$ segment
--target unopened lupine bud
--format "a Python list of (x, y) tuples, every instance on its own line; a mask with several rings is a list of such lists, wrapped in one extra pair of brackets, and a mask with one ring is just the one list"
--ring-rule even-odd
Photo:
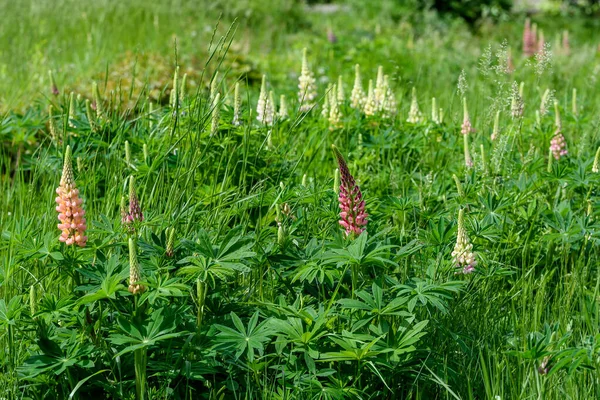
[(383, 67), (379, 65), (378, 69), (376, 83), (375, 81), (374, 95), (376, 107), (378, 111), (382, 111), (382, 106), (384, 102), (386, 93), (386, 89), (384, 79)]
[(416, 124), (422, 122), (422, 115), (419, 109), (419, 107), (417, 97), (417, 92), (415, 87), (412, 88), (411, 103), (408, 117), (407, 122)]
[(126, 140), (125, 143), (125, 161), (128, 167), (129, 166), (131, 165), (131, 152), (130, 145), (128, 140)]
[(257, 120), (261, 123), (267, 126), (272, 125), (274, 116), (274, 112), (273, 105), (269, 100), (269, 94), (267, 91), (266, 79), (266, 75), (263, 75), (259, 97), (257, 105)]
[(134, 223), (143, 221), (143, 215), (138, 197), (136, 192), (135, 183), (135, 179), (132, 175), (129, 178), (129, 208), (128, 212), (126, 216), (122, 221), (125, 225), (130, 225)]
[(432, 100), (432, 120), (435, 124), (439, 124), (438, 111), (437, 102), (435, 97), (433, 97)]
[(96, 115), (98, 119), (102, 119), (103, 117), (103, 109), (102, 100), (97, 83), (94, 81), (92, 85), (93, 97), (94, 102), (93, 102), (92, 106), (96, 111)]
[(184, 74), (181, 83), (179, 93), (179, 99), (180, 103), (183, 103), (185, 101), (186, 95), (187, 78), (187, 74), (185, 72)]
[(121, 220), (123, 224), (129, 223), (128, 222), (128, 211), (127, 207), (126, 200), (125, 196), (121, 196), (120, 204), (120, 208)]
[(384, 78), (384, 82), (385, 94), (382, 106), (383, 117), (390, 118), (397, 114), (397, 104), (394, 92), (390, 86), (389, 81), (389, 76), (385, 74)]
[(592, 168), (592, 172), (596, 173), (600, 172), (600, 148), (599, 146), (596, 152)]
[(552, 168), (553, 158), (554, 158), (552, 146), (549, 149), (548, 161), (547, 168), (547, 172), (550, 173), (552, 172)]
[(278, 230), (277, 241), (279, 246), (283, 246), (285, 242), (285, 232), (284, 228), (281, 224), (278, 226)]
[(76, 162), (78, 173), (82, 173), (83, 169), (83, 162), (81, 157), (77, 157), (76, 160)]
[(340, 184), (340, 173), (339, 168), (336, 168), (334, 172), (334, 180), (333, 189), (336, 194), (340, 193), (339, 192)]
[(301, 75), (299, 76), (299, 80), (298, 89), (299, 87), (298, 98), (301, 112), (310, 111), (314, 105), (314, 101), (317, 96), (316, 87), (316, 81), (312, 72), (309, 68), (307, 58), (307, 50), (305, 47), (303, 50)]
[(475, 131), (472, 126), (467, 106), (466, 98), (463, 98), (463, 122), (461, 126), (461, 133), (466, 136), (467, 135), (471, 133), (476, 132)]
[(365, 93), (362, 86), (362, 80), (360, 72), (360, 68), (359, 64), (355, 64), (355, 78), (350, 100), (351, 104), (350, 104), (352, 108), (357, 109), (362, 109), (366, 100)]
[(372, 80), (369, 80), (368, 91), (368, 93), (366, 101), (365, 100), (363, 111), (366, 116), (374, 116), (377, 110), (377, 104), (375, 98), (373, 82)]
[(307, 187), (307, 174), (304, 174), (302, 178), (302, 186)]
[(143, 285), (139, 283), (141, 280), (141, 274), (140, 267), (137, 255), (137, 248), (134, 240), (131, 236), (128, 243), (129, 245), (129, 255), (130, 271), (128, 291), (135, 295), (143, 293), (147, 289)]
[(149, 154), (148, 147), (146, 143), (144, 143), (143, 146), (143, 152), (144, 162), (147, 163), (148, 163), (149, 159)]
[(175, 228), (171, 227), (170, 229), (167, 229), (167, 241), (165, 255), (168, 257), (173, 257), (174, 251), (175, 232)]
[(477, 263), (475, 254), (473, 251), (473, 246), (470, 241), (467, 234), (464, 219), (464, 209), (459, 210), (457, 240), (452, 254), (453, 262), (459, 269), (460, 267), (463, 274), (468, 274), (473, 272)]
[(210, 90), (210, 99), (214, 104), (214, 98), (215, 100), (218, 90), (218, 85), (219, 73), (220, 72), (216, 71), (211, 81)]
[(454, 179), (457, 190), (457, 192), (459, 197), (464, 197), (464, 193), (462, 185), (459, 179), (456, 174), (453, 174), (452, 177)]
[(50, 134), (53, 140), (58, 141), (59, 137), (58, 136), (58, 129), (53, 111), (53, 106), (49, 104), (48, 109), (48, 125)]
[(240, 87), (240, 83), (236, 82), (234, 90), (234, 103), (233, 116), (232, 125), (237, 126), (241, 125), (240, 114), (241, 102)]
[(91, 131), (95, 131), (96, 127), (95, 120), (92, 113), (91, 104), (89, 99), (86, 99), (85, 102), (86, 114)]
[(343, 125), (341, 119), (342, 115), (339, 106), (336, 94), (336, 85), (334, 85), (330, 93), (326, 95), (329, 99), (330, 107), (328, 119), (329, 123), (329, 129), (333, 130), (341, 128)]
[(49, 76), (51, 89), (51, 93), (55, 96), (58, 96), (60, 93), (56, 84), (52, 70), (49, 70), (48, 72)]
[(322, 109), (321, 112), (321, 116), (326, 119), (329, 117), (329, 113), (330, 97), (329, 93), (333, 90), (331, 84), (329, 84), (326, 91), (323, 101)]
[(76, 188), (72, 166), (71, 146), (67, 146), (65, 153), (64, 165), (59, 187), (56, 190), (57, 196), (55, 200), (57, 204), (56, 211), (59, 213), (58, 218), (60, 222), (58, 227), (61, 231), (60, 241), (68, 245), (76, 244), (81, 247), (85, 247), (87, 240), (87, 236), (85, 236), (86, 226), (85, 212), (82, 206), (83, 201), (79, 197), (79, 190)]
[(214, 99), (212, 106), (211, 131), (210, 137), (211, 136), (213, 136), (217, 134), (219, 130), (220, 114), (220, 93), (217, 93)]
[(492, 142), (493, 141), (496, 139), (497, 139), (499, 132), (499, 123), (500, 111), (497, 111), (495, 117), (494, 121), (493, 130), (491, 137)]
[(69, 127), (74, 128), (75, 128), (76, 113), (76, 109), (75, 98), (74, 92), (71, 92), (69, 98), (69, 106), (68, 119), (68, 123)]
[(345, 230), (346, 236), (360, 235), (366, 228), (368, 215), (365, 211), (365, 201), (363, 200), (361, 191), (350, 172), (342, 154), (335, 145), (331, 145), (338, 163), (340, 177), (339, 195), (340, 219), (339, 223)]
[(286, 96), (282, 94), (280, 97), (279, 111), (278, 114), (279, 119), (284, 120), (290, 117), (289, 116), (287, 105)]
[(558, 102), (555, 99), (554, 103), (555, 117), (555, 126), (558, 131), (562, 130), (562, 124), (560, 115)]
[(31, 285), (30, 289), (29, 298), (30, 313), (32, 317), (36, 314), (37, 310), (37, 298), (36, 294), (35, 285)]
[(341, 75), (339, 77), (338, 75), (337, 92), (337, 99), (339, 104), (343, 104), (345, 101), (345, 93), (343, 83), (343, 79)]
[(575, 117), (578, 113), (577, 102), (577, 89), (575, 88), (573, 88), (572, 93), (572, 112)]

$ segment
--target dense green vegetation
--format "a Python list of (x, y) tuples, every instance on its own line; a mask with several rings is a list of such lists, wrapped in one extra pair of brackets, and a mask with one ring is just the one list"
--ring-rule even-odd
[[(281, 0), (197, 4), (181, 0), (152, 5), (136, 0), (113, 6), (64, 0), (60, 2), (4, 2), (0, 56), (0, 328), (0, 398), (61, 399), (197, 399), (403, 399), (600, 399), (600, 238), (598, 87), (595, 20), (534, 16), (535, 32), (523, 40), (524, 16), (478, 20), (473, 24), (429, 11), (419, 12), (412, 2), (383, 2), (376, 6), (351, 1), (329, 12)], [(354, 67), (359, 64), (364, 95), (357, 97)], [(347, 218), (364, 209), (367, 222)], [(522, 54), (534, 42), (533, 56)]]

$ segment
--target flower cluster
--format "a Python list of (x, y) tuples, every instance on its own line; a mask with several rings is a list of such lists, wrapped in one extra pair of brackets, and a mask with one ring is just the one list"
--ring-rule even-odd
[(258, 102), (257, 107), (257, 120), (263, 124), (269, 126), (273, 124), (275, 113), (274, 107), (272, 99), (273, 94), (267, 92), (266, 75), (263, 75), (260, 93)]
[(67, 145), (64, 162), (64, 165), (59, 187), (56, 190), (57, 196), (55, 200), (57, 204), (56, 209), (59, 213), (58, 218), (60, 222), (57, 227), (62, 231), (59, 240), (67, 245), (71, 245), (76, 244), (81, 247), (85, 247), (87, 240), (87, 236), (85, 236), (86, 226), (85, 212), (82, 206), (82, 200), (79, 196), (79, 191), (75, 185), (74, 176), (72, 166), (71, 148)]
[(537, 50), (537, 41), (536, 34), (535, 30), (532, 30), (530, 18), (526, 18), (523, 34), (523, 52), (526, 57), (530, 57), (534, 55)]
[(129, 226), (135, 222), (139, 222), (143, 221), (143, 212), (142, 214), (140, 203), (136, 193), (134, 177), (130, 175), (129, 182), (129, 211), (125, 210), (124, 204), (121, 205), (122, 223), (127, 226)]
[(419, 105), (418, 104), (416, 88), (414, 87), (413, 86), (412, 93), (412, 97), (411, 104), (408, 117), (407, 122), (412, 123), (418, 123), (422, 122), (423, 118), (423, 117), (419, 109)]
[(130, 269), (130, 273), (128, 291), (134, 295), (143, 293), (147, 289), (143, 285), (138, 283), (141, 279), (141, 275), (139, 263), (137, 256), (136, 244), (133, 238), (129, 237), (129, 247)]
[(359, 187), (350, 173), (347, 165), (341, 152), (333, 144), (332, 147), (338, 163), (340, 174), (339, 200), (340, 214), (340, 224), (345, 230), (346, 236), (354, 235), (358, 235), (364, 231), (367, 224), (367, 218), (368, 214), (365, 211), (365, 203), (362, 198), (362, 194)]
[(308, 67), (307, 54), (307, 50), (308, 49), (304, 48), (303, 53), (301, 74), (299, 78), (299, 84), (298, 86), (299, 90), (298, 97), (300, 105), (300, 111), (305, 112), (311, 110), (314, 105), (313, 101), (314, 101), (317, 95), (316, 90), (316, 81), (312, 72)]
[(551, 141), (550, 148), (552, 154), (557, 161), (562, 157), (567, 155), (568, 153), (566, 146), (566, 142), (564, 136), (557, 130), (554, 136)]
[(359, 64), (355, 64), (355, 76), (354, 85), (351, 94), (350, 100), (352, 108), (357, 109), (361, 109), (364, 105), (366, 98), (365, 93), (362, 86), (362, 81), (360, 72), (360, 68)]
[(473, 246), (470, 242), (464, 224), (464, 209), (459, 210), (457, 242), (452, 253), (453, 262), (457, 267), (462, 268), (462, 273), (467, 274), (472, 273), (475, 269), (477, 262), (475, 258), (475, 254), (472, 250)]

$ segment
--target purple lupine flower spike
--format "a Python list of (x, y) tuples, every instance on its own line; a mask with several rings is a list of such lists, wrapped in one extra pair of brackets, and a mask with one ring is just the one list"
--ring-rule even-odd
[(340, 224), (345, 230), (346, 236), (355, 235), (360, 235), (366, 228), (368, 215), (365, 211), (365, 204), (360, 189), (350, 172), (343, 156), (336, 146), (332, 145), (338, 164), (340, 173), (339, 203), (340, 211)]

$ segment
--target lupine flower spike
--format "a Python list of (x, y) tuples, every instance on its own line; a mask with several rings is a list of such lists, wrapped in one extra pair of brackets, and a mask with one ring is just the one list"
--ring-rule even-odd
[(578, 113), (577, 100), (577, 89), (575, 88), (573, 88), (572, 93), (572, 112), (575, 117)]
[(342, 117), (338, 102), (337, 95), (337, 88), (335, 84), (332, 89), (327, 96), (329, 96), (330, 109), (328, 118), (330, 126), (329, 129), (334, 130), (342, 127), (341, 117)]
[(169, 229), (167, 229), (167, 241), (165, 254), (168, 258), (173, 257), (174, 253), (174, 246), (175, 232), (175, 228), (173, 227)]
[(355, 64), (355, 77), (353, 89), (352, 89), (350, 101), (351, 101), (351, 107), (355, 109), (362, 109), (366, 99), (365, 93), (362, 86), (362, 81), (360, 72), (360, 68), (359, 64)]
[(91, 107), (91, 103), (89, 99), (85, 99), (85, 104), (86, 114), (90, 128), (91, 131), (95, 131), (96, 127), (95, 120), (93, 116)]
[(50, 81), (51, 89), (51, 91), (54, 96), (58, 96), (60, 92), (59, 91), (54, 78), (53, 71), (51, 70), (48, 71)]
[(123, 224), (129, 225), (135, 222), (139, 222), (143, 221), (143, 212), (142, 214), (140, 203), (136, 193), (135, 186), (135, 178), (132, 176), (130, 176), (129, 181), (129, 209), (122, 220)]
[(134, 295), (143, 293), (146, 288), (142, 285), (138, 283), (141, 279), (141, 275), (139, 263), (137, 256), (137, 251), (136, 244), (133, 238), (129, 237), (129, 244), (130, 271), (128, 291)]
[(416, 89), (414, 86), (412, 89), (412, 95), (411, 104), (408, 117), (407, 122), (412, 123), (420, 123), (422, 120), (422, 115), (419, 109)]
[(368, 215), (365, 211), (365, 203), (362, 198), (362, 194), (359, 187), (350, 172), (342, 154), (335, 145), (331, 145), (338, 163), (341, 178), (340, 182), (339, 193), (340, 220), (339, 223), (345, 230), (346, 236), (360, 235), (366, 228)]
[(269, 94), (267, 91), (266, 79), (266, 75), (263, 75), (263, 81), (262, 79), (261, 89), (257, 106), (257, 120), (263, 124), (267, 126), (272, 125), (274, 116), (274, 111), (272, 102), (269, 101)]
[(211, 131), (210, 136), (214, 136), (218, 133), (219, 129), (220, 115), (220, 105), (221, 107), (220, 100), (220, 93), (217, 93), (213, 101), (212, 108)]
[(338, 75), (337, 92), (337, 96), (338, 104), (343, 104), (345, 101), (345, 92), (344, 88), (343, 79), (341, 75), (339, 77)]
[(557, 161), (562, 157), (567, 155), (568, 153), (566, 146), (566, 142), (564, 137), (560, 131), (561, 130), (557, 130), (554, 136), (551, 141), (550, 149), (553, 156)]
[(473, 163), (472, 159), (470, 155), (468, 137), (469, 133), (475, 132), (471, 124), (467, 107), (466, 98), (463, 98), (463, 107), (464, 111), (463, 118), (463, 123), (461, 127), (461, 132), (463, 136), (464, 140), (464, 148), (465, 164), (467, 168), (473, 167)]
[(300, 111), (305, 112), (311, 110), (314, 105), (313, 101), (314, 101), (317, 95), (316, 90), (316, 81), (312, 72), (309, 68), (307, 58), (307, 50), (306, 48), (303, 49), (302, 68), (298, 86), (299, 90), (298, 97), (300, 105)]
[(48, 120), (49, 130), (50, 134), (53, 139), (53, 140), (58, 141), (58, 130), (55, 119), (53, 111), (53, 106), (49, 104), (48, 109)]
[(397, 104), (395, 96), (389, 84), (389, 76), (385, 74), (384, 79), (384, 84), (386, 91), (383, 105), (382, 106), (383, 112), (383, 116), (387, 118), (394, 116), (397, 112)]
[(92, 108), (96, 110), (96, 115), (100, 120), (103, 116), (102, 98), (101, 98), (97, 83), (94, 81), (92, 85), (93, 99)]
[(531, 26), (531, 22), (528, 17), (525, 21), (525, 25), (523, 33), (523, 52), (526, 57), (530, 57), (534, 55), (537, 48), (535, 35), (532, 31)]
[(232, 125), (237, 126), (241, 125), (240, 114), (241, 99), (240, 90), (240, 83), (236, 81), (234, 92), (234, 107)]
[(600, 147), (598, 147), (594, 160), (592, 168), (592, 172), (595, 173), (596, 173), (600, 172)]
[(59, 213), (58, 218), (60, 222), (57, 227), (62, 231), (59, 240), (67, 245), (71, 245), (75, 244), (81, 247), (85, 247), (87, 240), (87, 236), (85, 236), (86, 226), (85, 212), (82, 206), (82, 201), (79, 197), (79, 191), (75, 185), (72, 163), (71, 148), (67, 146), (65, 154), (63, 170), (59, 186), (56, 190), (57, 196), (55, 200), (57, 204), (56, 210)]
[(329, 117), (330, 96), (330, 92), (332, 91), (332, 86), (333, 85), (329, 84), (326, 90), (325, 95), (323, 101), (323, 105), (321, 111), (321, 116), (326, 119)]
[(386, 90), (383, 70), (383, 66), (379, 66), (378, 69), (376, 82), (374, 90), (375, 103), (378, 111), (381, 111), (383, 108), (383, 103), (384, 103), (387, 90)]
[(69, 127), (74, 128), (75, 128), (75, 121), (76, 117), (75, 108), (76, 107), (75, 102), (75, 97), (73, 92), (70, 93), (69, 102), (69, 106), (68, 123)]
[(461, 273), (466, 274), (472, 273), (475, 269), (477, 262), (475, 258), (475, 254), (472, 250), (473, 246), (470, 242), (466, 230), (464, 220), (464, 209), (459, 210), (457, 241), (452, 253), (453, 263), (459, 268), (461, 268)]
[(377, 110), (377, 106), (374, 93), (373, 81), (369, 79), (368, 89), (368, 93), (365, 103), (364, 101), (364, 105), (363, 112), (364, 112), (366, 116), (374, 116)]
[(439, 124), (438, 111), (437, 102), (435, 97), (433, 97), (432, 100), (432, 120), (435, 124)]
[(282, 94), (280, 97), (279, 109), (278, 116), (281, 120), (285, 120), (285, 119), (289, 118), (289, 114), (287, 106), (286, 96)]

